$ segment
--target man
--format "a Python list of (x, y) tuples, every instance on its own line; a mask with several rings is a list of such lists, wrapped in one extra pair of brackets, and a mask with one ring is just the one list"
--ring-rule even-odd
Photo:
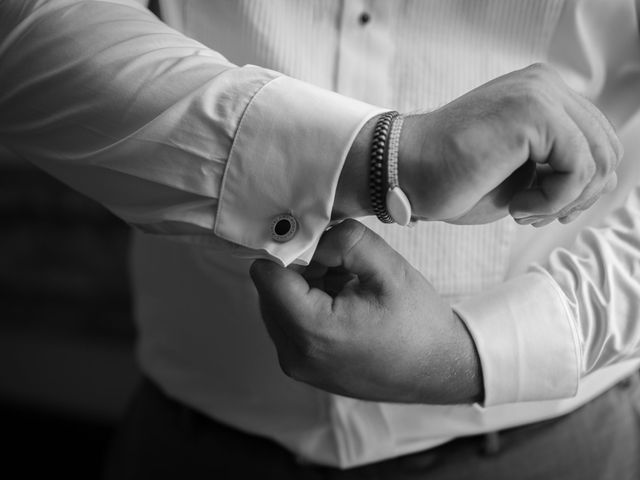
[[(520, 222), (541, 225), (559, 217), (568, 222), (616, 184), (613, 171), (622, 151), (603, 116), (547, 67), (522, 68), (545, 59), (622, 126), (636, 108), (637, 26), (633, 2), (447, 2), (435, 3), (161, 2), (165, 21), (226, 55), (237, 67), (210, 49), (167, 28), (130, 1), (59, 1), (1, 2), (0, 81), (3, 143), (95, 199), (147, 234), (134, 238), (134, 268), (142, 370), (153, 381), (138, 394), (112, 478), (262, 473), (278, 478), (329, 475), (384, 475), (397, 479), (406, 466), (437, 478), (480, 478), (470, 467), (481, 469), (486, 478), (550, 478), (573, 469), (579, 478), (634, 475), (632, 438), (633, 391), (619, 401), (611, 387), (637, 370), (637, 362), (623, 362), (638, 351), (633, 316), (636, 292), (633, 201), (604, 231), (591, 231), (575, 251), (549, 252), (566, 241), (545, 230), (523, 233), (509, 219), (476, 228), (422, 221), (412, 231), (368, 223), (433, 283), (435, 291), (377, 238), (349, 220), (319, 239), (331, 221), (371, 213), (367, 196), (368, 148), (383, 105), (402, 111), (443, 108), (407, 118), (400, 142), (400, 184), (408, 193), (416, 217), (465, 222), (498, 217), (509, 209)], [(339, 287), (330, 291), (345, 306), (342, 332), (314, 329), (313, 322), (327, 320), (327, 297), (305, 287), (297, 273), (259, 262), (252, 270), (261, 294), (267, 323), (285, 368), (295, 376), (331, 391), (367, 399), (418, 402), (414, 405), (359, 401), (294, 382), (281, 373), (262, 322), (248, 269), (254, 258), (265, 257), (285, 264), (309, 262), (314, 254), (320, 273), (304, 272), (313, 285), (337, 270)], [(459, 438), (511, 428), (522, 447), (499, 458), (481, 458)], [(609, 429), (575, 430), (585, 417), (567, 416), (559, 428), (542, 428), (538, 422), (576, 410), (606, 390), (586, 419), (608, 412)], [(616, 459), (577, 469), (576, 462), (603, 440)], [(372, 280), (361, 288), (343, 287), (346, 272)], [(584, 437), (584, 447), (561, 452), (560, 446), (571, 435)], [(369, 336), (362, 318), (348, 314), (358, 309), (379, 320)], [(528, 185), (531, 161), (546, 165), (532, 189)], [(550, 258), (547, 268), (522, 274), (528, 262)], [(375, 299), (397, 318), (400, 332), (375, 307)], [(275, 227), (282, 218), (295, 227), (281, 235)], [(616, 192), (630, 191), (634, 176), (627, 175)], [(524, 454), (532, 460), (526, 471), (516, 470)], [(615, 197), (602, 208), (609, 211), (619, 199)], [(561, 230), (568, 240), (578, 229)], [(283, 71), (299, 81), (260, 67)]]

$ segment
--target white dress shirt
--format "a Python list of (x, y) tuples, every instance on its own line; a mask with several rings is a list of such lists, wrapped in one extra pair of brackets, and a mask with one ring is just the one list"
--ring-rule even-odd
[[(637, 368), (640, 348), (640, 193), (638, 185), (640, 145), (640, 46), (634, 0), (444, 0), (439, 2), (367, 0), (160, 1), (167, 28), (133, 0), (6, 0), (0, 6), (0, 142), (99, 202), (137, 228), (132, 255), (141, 366), (170, 396), (238, 429), (269, 437), (312, 462), (349, 467), (432, 447), (455, 437), (520, 425), (560, 415), (579, 407)], [(454, 306), (473, 335), (481, 359), (486, 397), (483, 405), (433, 406), (366, 402), (329, 394), (291, 380), (282, 373), (258, 312), (257, 296), (247, 273), (252, 258), (267, 256), (284, 264), (308, 261), (329, 220), (340, 169), (355, 135), (371, 116), (389, 107), (403, 112), (436, 108), (490, 79), (540, 60), (552, 63), (571, 86), (595, 102), (619, 127), (626, 150), (618, 188), (570, 226), (519, 227), (509, 218), (490, 225), (462, 227), (433, 222), (408, 229), (363, 219), (418, 268)], [(293, 215), (299, 226), (291, 241), (277, 242), (272, 238), (271, 221), (280, 214)]]

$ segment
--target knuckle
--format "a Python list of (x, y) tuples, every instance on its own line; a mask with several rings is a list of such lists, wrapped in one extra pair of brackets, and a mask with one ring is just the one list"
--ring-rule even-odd
[(596, 174), (600, 173), (600, 169), (602, 168), (601, 163), (595, 156), (592, 162), (586, 162), (584, 172), (584, 176), (583, 180), (588, 181), (592, 180), (596, 175)]
[(513, 96), (505, 96), (502, 101), (502, 107), (515, 109), (519, 113), (524, 109), (525, 112), (530, 111), (534, 111), (539, 107), (542, 98), (541, 93), (535, 84), (529, 81), (524, 81), (519, 87)]
[(523, 100), (530, 106), (543, 105), (551, 106), (555, 104), (553, 100), (554, 96), (554, 89), (549, 87), (552, 84), (557, 84), (559, 77), (553, 68), (546, 64), (542, 63), (535, 63), (525, 68), (520, 83), (520, 94)]
[(618, 184), (618, 178), (617, 173), (614, 172), (612, 176), (609, 180), (606, 186), (607, 192), (609, 192), (615, 190)]
[(584, 187), (590, 183), (598, 173), (598, 165), (596, 161), (592, 161), (588, 162), (584, 162), (583, 167), (579, 169), (576, 173), (576, 182), (580, 187)]
[(613, 171), (615, 164), (615, 155), (610, 150), (610, 149), (601, 144), (596, 145), (592, 146), (591, 150), (594, 163), (594, 172), (602, 176), (606, 176)]
[(618, 166), (622, 159), (624, 155), (624, 147), (621, 141), (617, 138), (615, 138), (616, 152), (617, 152), (616, 157), (616, 167)]
[(525, 108), (529, 111), (535, 112), (543, 108), (545, 104), (544, 100), (546, 96), (542, 88), (535, 82), (527, 82), (522, 86), (522, 90), (520, 94), (520, 100)]
[(549, 64), (542, 62), (537, 62), (532, 64), (525, 68), (526, 72), (533, 77), (539, 80), (548, 80), (556, 77), (557, 73)]
[(541, 82), (534, 78), (525, 78), (520, 84), (513, 97), (506, 96), (504, 101), (509, 105), (516, 108), (519, 113), (525, 112), (537, 118), (547, 118), (549, 110), (553, 108), (554, 102), (548, 88)]

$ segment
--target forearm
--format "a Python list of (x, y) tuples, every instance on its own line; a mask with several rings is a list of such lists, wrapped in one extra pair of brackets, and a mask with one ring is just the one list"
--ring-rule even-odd
[(640, 261), (640, 193), (636, 188), (624, 206), (608, 217), (602, 227), (583, 230), (572, 247), (555, 250), (546, 262), (531, 267), (528, 273), (515, 277), (492, 289), (458, 303), (455, 308), (471, 331), (478, 350), (483, 372), (486, 405), (564, 398), (576, 395), (582, 377), (605, 366), (640, 356), (640, 325), (637, 320), (640, 285), (635, 271)]
[(557, 249), (544, 264), (539, 267), (557, 287), (560, 296), (567, 307), (567, 317), (575, 326), (580, 349), (580, 376), (613, 363), (640, 356), (640, 325), (638, 321), (640, 292), (640, 279), (636, 273), (640, 263), (640, 186), (632, 190), (624, 205), (609, 216), (601, 227), (588, 229), (582, 232), (570, 249)]
[[(101, 1), (59, 0), (22, 2), (17, 0), (0, 3), (0, 81), (3, 87), (0, 96), (0, 140), (16, 152), (99, 202), (131, 224), (146, 232), (190, 239), (204, 245), (245, 249), (246, 256), (272, 256), (284, 263), (311, 256), (315, 243), (331, 219), (336, 184), (348, 149), (363, 123), (380, 110), (257, 66), (237, 67), (213, 50), (167, 27), (133, 1)], [(270, 224), (275, 215), (293, 213), (301, 226), (294, 240), (281, 245), (271, 239)], [(340, 196), (335, 207), (348, 215), (359, 210)]]
[[(451, 315), (450, 321), (443, 323), (447, 328), (440, 331), (430, 331), (430, 336), (426, 337), (427, 342), (424, 346), (425, 357), (424, 370), (417, 378), (416, 382), (419, 388), (403, 400), (410, 403), (431, 404), (469, 404), (483, 401), (484, 391), (482, 373), (480, 362), (475, 344), (468, 330), (460, 318), (453, 311)], [(399, 398), (391, 398), (390, 401), (399, 401)], [(398, 395), (402, 394), (399, 389)]]
[(9, 23), (1, 28), (0, 79), (2, 83), (0, 137), (4, 143), (24, 157), (120, 214), (129, 222), (151, 228), (154, 223), (180, 221), (181, 213), (188, 212), (182, 223), (205, 229), (210, 228), (212, 219), (206, 217), (206, 210), (214, 210), (217, 193), (239, 115), (230, 105), (213, 116), (202, 97), (205, 90), (212, 106), (224, 95), (232, 94), (228, 84), (237, 84), (237, 111), (245, 108), (253, 93), (275, 76), (263, 71), (237, 68), (218, 54), (168, 28), (135, 2), (60, 1), (4, 2), (1, 6), (2, 18)]
[(453, 374), (451, 380), (448, 384), (450, 403), (468, 403), (481, 402), (484, 397), (484, 390), (481, 366), (476, 346), (468, 330), (458, 315), (454, 313), (455, 320), (454, 321), (457, 341), (456, 346), (457, 355), (453, 358)]

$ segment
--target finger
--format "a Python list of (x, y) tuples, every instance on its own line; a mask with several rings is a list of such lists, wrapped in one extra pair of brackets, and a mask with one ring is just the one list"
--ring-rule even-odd
[(592, 205), (596, 203), (600, 196), (600, 193), (595, 195), (589, 199), (578, 205), (573, 208), (569, 208), (559, 213), (558, 217), (562, 217), (567, 216), (577, 211), (581, 212), (589, 209)]
[(584, 109), (590, 112), (605, 132), (613, 149), (616, 161), (615, 167), (617, 167), (623, 156), (624, 152), (623, 146), (611, 122), (602, 111), (593, 105), (588, 99), (576, 92), (572, 91), (576, 101), (582, 105)]
[[(611, 125), (601, 112), (587, 100), (574, 92), (570, 92), (572, 96), (565, 106), (567, 112), (585, 136), (591, 152), (591, 159), (594, 163), (594, 173), (592, 177), (576, 200), (565, 207), (564, 211), (571, 211), (577, 208), (584, 210), (588, 207), (584, 205), (594, 197), (597, 197), (614, 174), (619, 161), (617, 150), (619, 142)], [(588, 158), (577, 158), (578, 161), (588, 161)], [(558, 216), (563, 216), (564, 212), (560, 212)]]
[(312, 262), (300, 273), (303, 277), (312, 288), (318, 288), (324, 290), (324, 277), (326, 274), (328, 269), (327, 267), (316, 262)]
[(590, 208), (597, 202), (601, 195), (610, 193), (615, 190), (617, 186), (618, 180), (617, 174), (614, 172), (604, 186), (600, 192), (598, 192), (591, 197), (575, 207), (567, 209), (559, 214), (558, 217), (565, 217), (571, 215), (575, 211), (580, 212), (580, 213)]
[(532, 223), (532, 226), (536, 228), (539, 228), (547, 225), (555, 220), (555, 218), (553, 217), (547, 217), (547, 218)]
[[(557, 217), (559, 220), (564, 219), (561, 223), (568, 223), (576, 218), (582, 212), (589, 209), (595, 204), (602, 194), (606, 194), (612, 192), (617, 186), (617, 176), (614, 172), (612, 176), (601, 191), (596, 193), (590, 198), (585, 200), (578, 204), (575, 203), (567, 207), (557, 214), (545, 217)], [(531, 217), (526, 217), (515, 219), (517, 223), (524, 224), (531, 224), (544, 218), (540, 216), (535, 216)], [(578, 212), (578, 215), (573, 215), (574, 212)]]
[(592, 103), (567, 87), (558, 74), (552, 69), (532, 66), (529, 70), (534, 80), (533, 85), (539, 85), (533, 92), (536, 100), (529, 105), (533, 116), (544, 122), (537, 127), (538, 137), (530, 143), (530, 159), (539, 163), (549, 165), (555, 173), (539, 181), (537, 189), (531, 189), (514, 201), (509, 210), (515, 218), (531, 215), (560, 216), (582, 206), (593, 197), (599, 195), (618, 164), (622, 153), (622, 147), (610, 122)]
[(347, 271), (344, 267), (337, 267), (333, 268), (329, 268), (323, 279), (323, 290), (331, 296), (334, 297), (338, 295), (352, 282), (358, 279), (357, 275)]
[[(578, 207), (571, 209), (573, 210), (568, 210), (557, 215), (557, 218), (560, 223), (565, 224), (572, 222), (583, 212), (589, 209), (592, 205), (596, 203), (600, 196), (601, 195), (597, 195)], [(522, 225), (532, 224), (535, 227), (540, 227), (548, 224), (552, 222), (555, 216), (533, 216), (515, 219), (516, 222)]]
[(617, 174), (614, 173), (613, 175), (606, 184), (601, 193), (606, 194), (610, 193), (616, 189), (618, 183), (618, 179)]
[(528, 225), (540, 220), (543, 217), (536, 216), (532, 216), (530, 217), (516, 218), (514, 219), (518, 224), (523, 225)]
[(510, 205), (510, 212), (515, 219), (535, 215), (545, 215), (552, 216), (574, 202), (582, 193), (591, 180), (595, 171), (595, 167), (587, 140), (584, 135), (575, 125), (572, 119), (564, 112), (556, 112), (556, 115), (549, 119), (548, 133), (553, 139), (553, 145), (547, 157), (537, 151), (532, 151), (532, 160), (541, 163), (547, 163), (551, 171), (540, 176), (532, 187), (516, 194)]
[(311, 288), (301, 274), (291, 269), (285, 268), (269, 260), (257, 260), (251, 265), (250, 274), (259, 295), (263, 317), (268, 327), (270, 323), (284, 324), (287, 328), (294, 327), (311, 322), (314, 317), (326, 311), (327, 304), (331, 302), (330, 297), (320, 290)]
[(583, 204), (570, 210), (568, 209), (556, 215), (531, 216), (513, 219), (520, 225), (531, 225), (538, 228), (547, 225), (557, 218), (562, 223), (569, 223), (579, 216), (584, 211), (591, 207), (598, 199), (599, 194)]
[(601, 191), (597, 192), (591, 196), (591, 198), (586, 199), (579, 203), (568, 207), (559, 212), (557, 216), (559, 218), (566, 217), (577, 211), (581, 212), (587, 210), (597, 202), (601, 195), (609, 193), (613, 191), (617, 186), (617, 174), (614, 172), (604, 186)]
[(315, 252), (314, 261), (330, 267), (342, 266), (349, 272), (357, 275), (361, 281), (369, 281), (374, 280), (382, 283), (396, 271), (399, 262), (406, 261), (381, 238), (361, 223), (357, 221), (349, 219), (334, 227), (323, 235)]
[(569, 223), (573, 221), (578, 218), (578, 216), (584, 211), (582, 210), (577, 210), (579, 211), (575, 211), (568, 215), (563, 217), (560, 217), (558, 220), (560, 223), (565, 224)]
[(536, 175), (536, 164), (531, 161), (527, 161), (495, 188), (484, 196), (464, 214), (454, 219), (446, 219), (446, 223), (466, 225), (486, 223), (490, 223), (496, 221), (505, 216), (508, 212), (508, 208), (512, 198), (516, 193), (531, 187)]
[(550, 82), (549, 87), (554, 86), (558, 94), (562, 97), (569, 96), (571, 101), (566, 102), (565, 107), (577, 123), (590, 119), (597, 124), (607, 137), (610, 145), (613, 151), (617, 166), (623, 155), (624, 150), (622, 144), (619, 139), (611, 122), (604, 113), (598, 108), (586, 97), (568, 87), (565, 83), (560, 75), (555, 71), (551, 70), (553, 73), (547, 77)]

